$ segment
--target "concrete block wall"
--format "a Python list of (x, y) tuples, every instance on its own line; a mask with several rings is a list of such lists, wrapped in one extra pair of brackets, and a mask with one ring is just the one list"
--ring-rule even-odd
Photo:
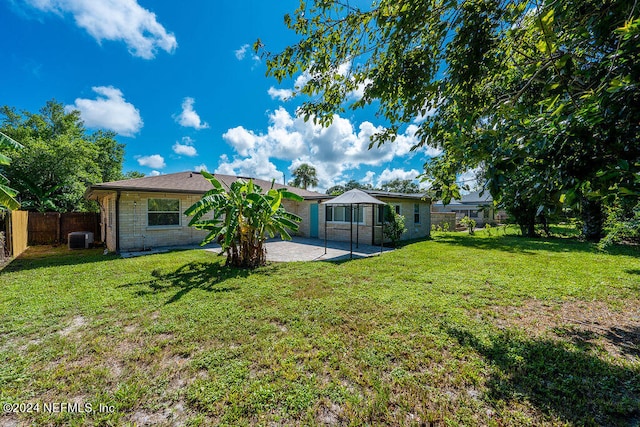
[(431, 212), (431, 222), (433, 226), (439, 227), (443, 227), (445, 223), (449, 223), (449, 230), (454, 232), (456, 225), (456, 214), (453, 212)]
[[(202, 230), (187, 226), (191, 218), (184, 215), (184, 211), (202, 197), (196, 194), (150, 193), (134, 193), (122, 192), (120, 199), (120, 250), (135, 250), (165, 246), (199, 244), (209, 232)], [(148, 200), (153, 198), (164, 199), (178, 199), (180, 203), (180, 218), (179, 225), (165, 226), (148, 226)]]

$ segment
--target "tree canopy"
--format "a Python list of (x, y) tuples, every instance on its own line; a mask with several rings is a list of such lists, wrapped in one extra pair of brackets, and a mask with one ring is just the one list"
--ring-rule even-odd
[(22, 149), (9, 148), (8, 153), (12, 160), (11, 164), (2, 166), (2, 173), (11, 181), (11, 185), (19, 192), (19, 198), (23, 209), (43, 211), (80, 211), (95, 209), (83, 196), (87, 186), (94, 183), (123, 179), (122, 164), (124, 153), (124, 145), (115, 141), (115, 133), (101, 130), (89, 134), (85, 129), (78, 111), (67, 112), (61, 104), (52, 99), (37, 113), (24, 112), (19, 113), (13, 108), (5, 106), (0, 109), (0, 113), (3, 117), (0, 130), (24, 145)]
[(305, 189), (306, 190), (309, 186), (313, 187), (318, 185), (317, 171), (314, 167), (306, 163), (304, 163), (299, 166), (293, 171), (294, 179), (291, 183), (293, 186)]
[[(456, 179), (459, 174), (483, 165), (487, 190), (506, 207), (516, 199), (527, 202), (526, 212), (533, 210), (534, 218), (545, 211), (573, 205), (582, 211), (586, 237), (597, 239), (601, 234), (602, 206), (612, 198), (637, 197), (640, 193), (640, 22), (637, 2), (614, 0), (527, 1), (523, 0), (401, 0), (382, 0), (363, 8), (337, 0), (317, 0), (310, 2), (302, 1), (294, 14), (285, 16), (285, 24), (300, 36), (299, 41), (276, 54), (267, 53), (268, 74), (281, 80), (305, 71), (309, 78), (296, 92), (307, 97), (300, 110), (305, 117), (326, 125), (344, 109), (372, 108), (389, 123), (385, 129), (372, 137), (372, 146), (392, 142), (402, 127), (413, 121), (419, 122), (419, 145), (427, 144), (441, 148), (443, 154), (425, 164), (425, 176), (432, 184), (433, 197), (448, 202), (460, 192)], [(259, 40), (254, 47), (258, 50), (267, 50)], [(363, 94), (360, 98), (352, 96), (357, 90)]]

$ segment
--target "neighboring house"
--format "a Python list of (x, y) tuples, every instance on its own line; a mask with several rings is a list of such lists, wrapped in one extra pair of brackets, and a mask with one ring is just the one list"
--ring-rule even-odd
[[(99, 203), (101, 214), (101, 239), (109, 250), (114, 252), (140, 250), (164, 246), (199, 244), (208, 232), (187, 226), (191, 218), (184, 216), (184, 211), (201, 198), (204, 193), (213, 187), (199, 172), (182, 172), (170, 174), (97, 184), (87, 188), (86, 197)], [(286, 209), (302, 218), (297, 235), (323, 239), (325, 235), (325, 214), (327, 214), (327, 239), (349, 241), (349, 207), (320, 205), (322, 201), (330, 199), (329, 195), (274, 183), (274, 188), (286, 188), (304, 198), (301, 202), (286, 200), (282, 203)], [(373, 196), (392, 204), (397, 212), (405, 216), (407, 232), (403, 235), (403, 239), (428, 237), (430, 228), (430, 201), (422, 200), (422, 196), (379, 192), (368, 192)], [(367, 206), (354, 213), (354, 241), (357, 234), (359, 243), (379, 244), (381, 232), (380, 213)], [(215, 174), (216, 178), (227, 188), (238, 179), (250, 179), (245, 177)], [(265, 191), (271, 187), (270, 181), (253, 179)]]
[(468, 194), (462, 195), (461, 200), (452, 200), (448, 205), (443, 205), (442, 201), (438, 201), (432, 205), (432, 212), (452, 212), (456, 213), (456, 221), (459, 222), (463, 217), (467, 216), (475, 220), (478, 226), (483, 226), (488, 223), (500, 222), (506, 220), (506, 214), (504, 211), (495, 209), (491, 195), (486, 190), (481, 196), (479, 190)]

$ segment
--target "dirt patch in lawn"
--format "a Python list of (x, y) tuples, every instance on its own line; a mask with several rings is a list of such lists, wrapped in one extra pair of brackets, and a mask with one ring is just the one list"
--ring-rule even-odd
[(615, 357), (625, 357), (631, 359), (640, 358), (640, 300), (626, 300), (622, 308), (613, 309), (604, 302), (568, 301), (559, 303), (537, 300), (528, 300), (520, 306), (495, 306), (490, 309), (496, 316), (493, 322), (500, 328), (519, 327), (536, 336), (546, 335), (563, 339), (570, 339), (577, 344), (602, 346), (608, 353)]

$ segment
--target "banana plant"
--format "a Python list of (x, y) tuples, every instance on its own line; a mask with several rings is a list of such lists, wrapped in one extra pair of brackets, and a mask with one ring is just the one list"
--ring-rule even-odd
[[(17, 191), (7, 186), (9, 180), (0, 172), (0, 209), (5, 208), (15, 210), (20, 207), (20, 203), (15, 198), (17, 194)], [(10, 165), (11, 159), (3, 154), (2, 154), (5, 150), (22, 148), (22, 145), (6, 135), (0, 132), (0, 166)]]
[(241, 179), (233, 183), (227, 192), (217, 178), (203, 170), (202, 174), (214, 187), (184, 212), (186, 216), (192, 216), (189, 226), (210, 232), (202, 241), (201, 246), (214, 241), (218, 241), (227, 257), (226, 264), (244, 268), (252, 268), (266, 264), (266, 250), (264, 246), (265, 239), (279, 235), (284, 240), (291, 240), (291, 232), (296, 232), (301, 218), (294, 214), (287, 212), (282, 205), (283, 200), (303, 201), (301, 197), (284, 189), (273, 189), (273, 183), (266, 193), (251, 180), (247, 181)]

